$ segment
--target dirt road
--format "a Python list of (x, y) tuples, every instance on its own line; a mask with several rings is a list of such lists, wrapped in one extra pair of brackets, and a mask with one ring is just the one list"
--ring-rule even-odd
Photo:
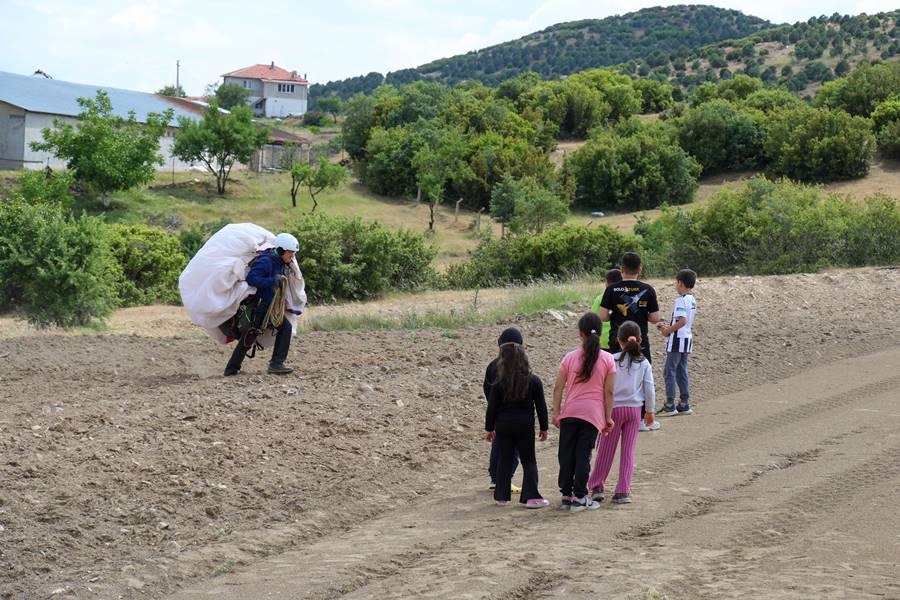
[[(330, 598), (409, 597), (462, 598), (625, 597), (651, 587), (671, 597), (899, 598), (900, 404), (897, 391), (900, 360), (900, 272), (890, 269), (865, 269), (817, 275), (701, 280), (698, 295), (697, 352), (692, 361), (696, 415), (665, 420), (661, 431), (641, 436), (633, 504), (580, 514), (495, 508), (486, 489), (481, 378), (502, 325), (458, 330), (303, 333), (290, 353), (298, 372), (281, 380), (263, 375), (265, 361), (251, 361), (238, 380), (221, 379), (228, 350), (195, 333), (175, 310), (141, 315), (152, 331), (131, 325), (100, 335), (39, 334), (0, 322), (0, 368), (0, 598)], [(561, 356), (576, 343), (574, 319), (543, 317), (520, 322), (536, 373), (550, 381)], [(553, 438), (539, 453), (543, 493), (555, 500), (555, 442)], [(656, 282), (666, 311), (674, 298), (670, 282)], [(656, 374), (661, 381), (661, 340), (654, 338)]]

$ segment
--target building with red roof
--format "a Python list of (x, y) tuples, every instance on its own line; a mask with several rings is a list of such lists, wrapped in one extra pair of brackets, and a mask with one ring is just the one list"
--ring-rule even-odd
[(289, 71), (272, 63), (268, 65), (258, 64), (224, 74), (224, 84), (233, 84), (250, 90), (249, 103), (256, 116), (273, 117), (286, 117), (292, 115), (302, 115), (307, 111), (308, 99), (308, 82), (305, 75), (301, 77), (296, 71)]

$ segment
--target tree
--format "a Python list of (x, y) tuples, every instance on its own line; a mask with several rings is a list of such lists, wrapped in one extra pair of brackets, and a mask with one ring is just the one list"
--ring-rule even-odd
[(268, 138), (268, 129), (258, 127), (252, 121), (252, 116), (249, 108), (245, 106), (236, 106), (229, 114), (221, 111), (216, 100), (211, 99), (202, 119), (197, 121), (184, 117), (179, 118), (179, 130), (176, 134), (172, 153), (184, 162), (202, 162), (211, 174), (216, 177), (218, 194), (224, 194), (226, 183), (235, 162), (248, 163), (254, 151), (260, 148)]
[(335, 123), (337, 123), (337, 116), (342, 110), (343, 104), (340, 98), (336, 96), (329, 96), (317, 99), (316, 106), (320, 111), (331, 115)]
[(765, 153), (769, 163), (769, 169), (772, 174), (806, 182), (823, 182), (864, 176), (869, 171), (869, 164), (875, 149), (875, 141), (869, 120), (862, 117), (854, 117), (843, 111), (803, 107), (775, 112), (769, 119)]
[(335, 189), (348, 178), (348, 172), (343, 166), (332, 164), (324, 157), (319, 157), (317, 166), (301, 163), (294, 164), (291, 170), (292, 185), (291, 190), (292, 206), (296, 208), (296, 194), (301, 185), (306, 186), (313, 202), (311, 213), (316, 211), (317, 205), (317, 195), (325, 189)]
[(508, 174), (493, 186), (491, 193), (490, 206), (490, 213), (493, 220), (501, 224), (502, 231), (501, 235), (505, 237), (506, 228), (515, 215), (516, 199), (519, 192), (519, 181), (512, 176)]
[(251, 90), (235, 84), (224, 84), (217, 87), (214, 93), (220, 107), (227, 110), (240, 106), (245, 106), (251, 94)]
[(445, 187), (448, 182), (460, 182), (471, 175), (471, 170), (466, 162), (467, 146), (466, 141), (462, 133), (454, 129), (434, 130), (425, 143), (414, 155), (412, 162), (416, 175), (416, 180), (423, 197), (429, 205), (430, 214), (429, 231), (434, 231), (435, 209), (444, 199)]
[(160, 95), (175, 97), (179, 97), (182, 98), (187, 96), (182, 86), (178, 86), (168, 85), (155, 92)]
[(521, 181), (521, 195), (516, 199), (514, 215), (509, 224), (510, 230), (516, 234), (524, 233), (539, 234), (552, 224), (564, 224), (569, 214), (568, 204), (551, 191), (537, 183), (536, 179), (528, 177)]
[(133, 111), (126, 118), (114, 115), (112, 104), (106, 92), (98, 90), (95, 99), (77, 98), (81, 110), (74, 125), (54, 118), (54, 127), (42, 129), (43, 142), (31, 142), (31, 149), (38, 151), (49, 151), (59, 158), (67, 161), (67, 165), (78, 181), (103, 194), (118, 190), (123, 190), (152, 181), (155, 171), (155, 166), (165, 164), (159, 153), (159, 139), (165, 132), (174, 112), (170, 109), (162, 113), (149, 113), (145, 123), (138, 122)]
[(704, 175), (723, 171), (753, 168), (761, 162), (765, 137), (764, 117), (760, 112), (741, 110), (728, 101), (717, 99), (690, 108), (677, 122), (679, 141), (680, 145), (702, 164)]

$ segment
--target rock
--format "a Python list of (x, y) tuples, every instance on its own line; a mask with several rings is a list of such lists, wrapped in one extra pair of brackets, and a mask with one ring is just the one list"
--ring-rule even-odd
[(404, 407), (404, 404), (402, 400), (398, 398), (395, 402), (398, 407)]
[(558, 311), (554, 309), (547, 309), (544, 314), (548, 315), (560, 322), (565, 322), (565, 315)]
[(158, 523), (158, 527), (163, 530), (169, 529), (170, 525), (168, 522), (162, 521)]
[(376, 390), (370, 385), (366, 383), (363, 382), (358, 385), (358, 390), (363, 393), (372, 393)]
[(144, 583), (140, 580), (136, 578), (130, 577), (126, 578), (125, 582), (127, 586), (133, 589), (141, 589), (144, 587)]

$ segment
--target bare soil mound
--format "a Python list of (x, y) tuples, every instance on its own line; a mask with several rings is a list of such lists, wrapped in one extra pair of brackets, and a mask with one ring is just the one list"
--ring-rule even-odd
[[(264, 375), (266, 357), (247, 362), (243, 375), (227, 380), (220, 376), (229, 351), (193, 330), (177, 309), (139, 309), (106, 333), (82, 335), (29, 331), (7, 321), (0, 323), (0, 483), (0, 598), (156, 598), (219, 574), (239, 571), (267, 556), (325, 541), (399, 511), (415, 511), (434, 494), (458, 489), (461, 506), (481, 507), (487, 497), (469, 488), (484, 475), (482, 376), (503, 324), (444, 333), (440, 330), (304, 333), (295, 339), (289, 360), (298, 371), (281, 379)], [(894, 269), (867, 269), (815, 275), (703, 279), (698, 287), (697, 349), (691, 367), (698, 413), (712, 406), (720, 428), (738, 428), (749, 411), (733, 413), (712, 400), (798, 375), (802, 371), (895, 348), (900, 340), (900, 319), (894, 309), (900, 299), (900, 274)], [(549, 382), (564, 352), (577, 344), (574, 318), (541, 317), (520, 322), (536, 373)], [(775, 527), (798, 527), (789, 516), (800, 509), (804, 520), (813, 519), (816, 499), (787, 494)], [(519, 584), (556, 592), (561, 581), (555, 568), (537, 566)], [(632, 514), (635, 535), (651, 535), (665, 514)], [(763, 537), (752, 543), (764, 546), (768, 540), (755, 527), (740, 525), (727, 535)], [(675, 296), (670, 282), (655, 282), (666, 313)], [(730, 441), (716, 430), (694, 431), (694, 436), (713, 438), (724, 453)], [(848, 475), (829, 482), (829, 494), (860, 483)], [(743, 490), (739, 476), (719, 496), (723, 503)], [(654, 362), (661, 387), (661, 342), (654, 334)], [(719, 555), (723, 568), (740, 570), (740, 556)], [(544, 493), (551, 493), (555, 469), (544, 468)], [(859, 527), (873, 527), (883, 509), (875, 508)], [(473, 534), (448, 541), (460, 554)], [(341, 594), (351, 594), (366, 582), (348, 580)], [(875, 477), (877, 463), (861, 465), (864, 477)], [(542, 453), (542, 464), (552, 465), (552, 444)], [(853, 431), (854, 420), (845, 417), (839, 428)], [(489, 585), (475, 581), (473, 590), (489, 591)], [(413, 536), (410, 548), (429, 540)], [(896, 468), (885, 476), (896, 485)], [(747, 443), (767, 444), (746, 434)], [(890, 494), (873, 481), (875, 492)]]

